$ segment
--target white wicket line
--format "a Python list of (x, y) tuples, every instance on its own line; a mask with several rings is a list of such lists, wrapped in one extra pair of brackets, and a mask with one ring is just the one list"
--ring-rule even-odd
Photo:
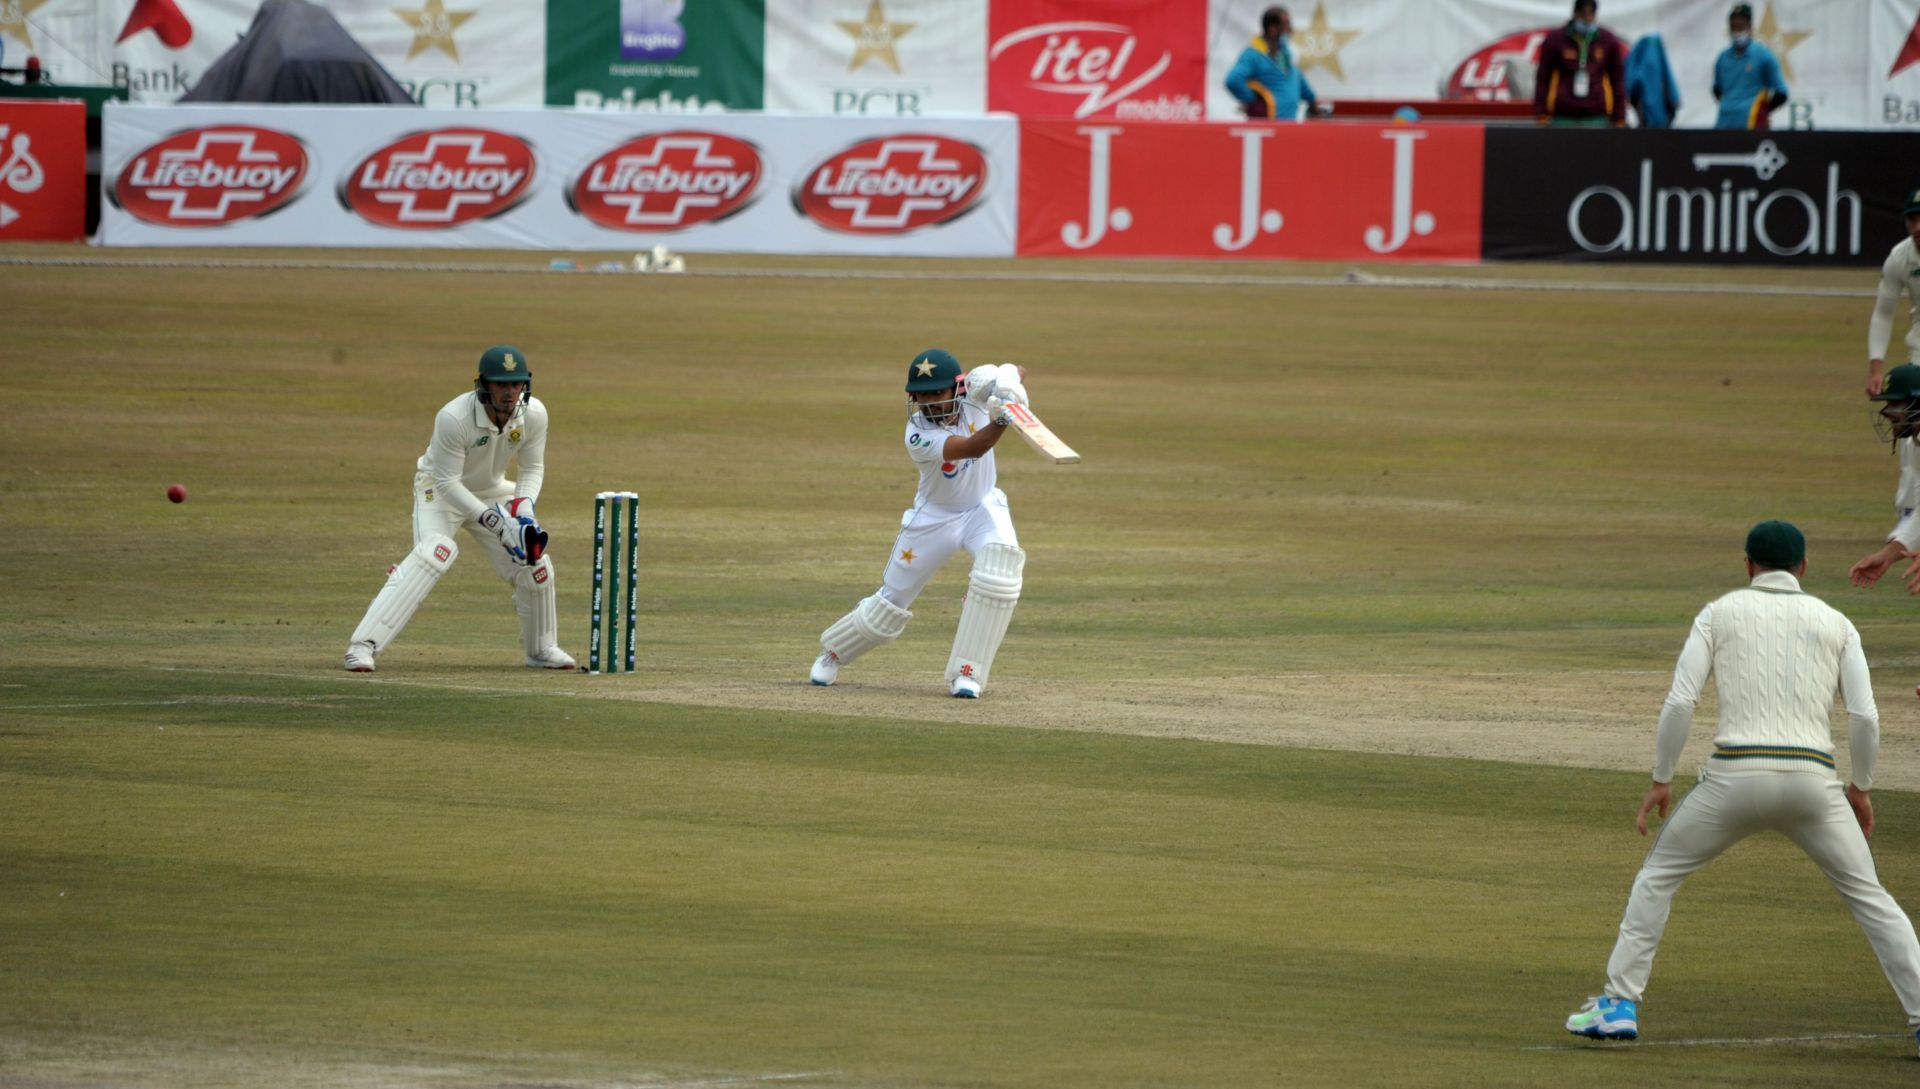
[(706, 1089), (718, 1087), (805, 1081), (832, 1076), (825, 1072), (798, 1072), (761, 1075), (732, 1076), (688, 1081), (650, 1081), (624, 1084), (620, 1089)]
[(1611, 1045), (1625, 1048), (1722, 1046), (1731, 1047), (1760, 1047), (1802, 1043), (1841, 1042), (1904, 1038), (1911, 1036), (1906, 1033), (1858, 1033), (1854, 1034), (1828, 1034), (1756, 1038), (1708, 1038), (1681, 1040), (1633, 1041), (1594, 1040), (1584, 1043), (1569, 1043), (1526, 1047), (1519, 1050), (1530, 1052), (1584, 1050)]
[[(1114, 284), (1176, 286), (1341, 287), (1482, 290), (1544, 292), (1584, 292), (1844, 298), (1873, 298), (1873, 289), (1758, 284), (1592, 281), (1379, 274), (1356, 270), (1319, 276), (1085, 271), (1081, 272), (989, 269), (736, 269), (690, 269), (685, 276), (708, 278)], [(46, 256), (0, 256), (0, 266), (306, 270), (565, 275), (591, 277), (583, 272), (555, 273), (545, 266), (531, 263), (499, 264), (411, 263), (375, 260), (216, 258), (147, 258)]]

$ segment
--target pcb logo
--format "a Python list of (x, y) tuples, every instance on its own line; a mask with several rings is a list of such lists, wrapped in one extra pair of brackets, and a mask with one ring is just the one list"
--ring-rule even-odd
[(586, 165), (568, 189), (568, 201), (576, 212), (600, 226), (631, 232), (669, 232), (723, 220), (744, 210), (756, 197), (766, 168), (757, 147), (743, 140), (713, 132), (682, 130), (647, 135), (617, 146)]
[(220, 226), (273, 213), (298, 198), (308, 173), (309, 156), (299, 140), (285, 132), (249, 125), (216, 125), (183, 130), (136, 153), (120, 170), (109, 193), (114, 203), (138, 219), (163, 226), (193, 228)]
[(843, 150), (806, 172), (794, 192), (795, 207), (819, 225), (834, 231), (872, 235), (901, 234), (953, 221), (977, 207), (983, 198), (988, 173), (985, 153), (972, 144), (932, 134), (914, 134), (864, 140)]
[(413, 230), (443, 229), (504, 214), (530, 195), (537, 164), (531, 145), (518, 137), (492, 130), (468, 127), (451, 127), (415, 132), (378, 149), (359, 161), (342, 179), (338, 194), (343, 205), (370, 223), (386, 227)]

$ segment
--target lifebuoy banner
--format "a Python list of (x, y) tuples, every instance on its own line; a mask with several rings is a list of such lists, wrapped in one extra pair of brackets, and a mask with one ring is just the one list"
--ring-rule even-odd
[(85, 232), (86, 174), (85, 105), (77, 101), (0, 100), (0, 241), (70, 241), (82, 239)]
[(628, 115), (581, 110), (402, 110), (383, 107), (111, 106), (104, 122), (102, 243), (114, 245), (373, 246), (637, 250), (662, 242), (684, 251), (1005, 257), (1013, 254), (1019, 167), (1019, 123), (1006, 117), (918, 119), (804, 117), (709, 113)]
[(1411, 125), (1224, 123), (1186, 124), (1039, 121), (1022, 123), (1021, 254), (1045, 255), (1301, 258), (1367, 260), (1474, 261), (1480, 257), (1483, 129), (1473, 125)]

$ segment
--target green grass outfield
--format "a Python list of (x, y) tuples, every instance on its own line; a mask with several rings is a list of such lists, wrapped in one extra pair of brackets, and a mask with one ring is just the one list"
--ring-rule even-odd
[[(1870, 1085), (1908, 1083), (1920, 1069), (1865, 940), (1814, 868), (1781, 839), (1748, 842), (1682, 890), (1634, 1046), (1581, 1045), (1558, 1026), (1600, 977), (1642, 841), (1630, 831), (1666, 672), (1698, 606), (1739, 581), (1739, 539), (1753, 520), (1788, 516), (1809, 531), (1812, 591), (1842, 606), (1864, 631), (1886, 730), (1875, 852), (1890, 890), (1920, 908), (1920, 627), (1905, 593), (1847, 589), (1843, 571), (1887, 529), (1896, 466), (1869, 430), (1859, 362), (1870, 298), (1343, 286), (1336, 267), (695, 260), (687, 278), (539, 274), (544, 255), (483, 255), (530, 271), (158, 267), (0, 263), (11, 401), (3, 523), (21, 545), (0, 625), (0, 1087), (817, 1085), (821, 1086)], [(468, 556), (368, 678), (338, 670), (347, 633), (407, 543), (407, 484), (435, 408), (464, 387), (481, 346), (518, 342), (555, 420), (541, 515), (554, 531), (565, 645), (581, 656), (591, 493), (626, 486), (645, 496), (640, 674), (596, 679), (522, 671), (506, 589)], [(936, 578), (905, 637), (819, 691), (803, 683), (818, 631), (872, 587), (913, 478), (898, 445), (903, 364), (926, 345), (1027, 364), (1036, 408), (1087, 460), (1053, 468), (1008, 439), (998, 461), (1029, 558), (1026, 591), (986, 700), (945, 700), (939, 677), (966, 576), (959, 562)], [(1087, 268), (1195, 278), (1325, 275), (1326, 285), (937, 278)], [(1866, 273), (1754, 274), (1750, 282), (1871, 290)], [(1422, 275), (1618, 279), (1617, 270), (1471, 269)], [(94, 251), (7, 246), (0, 257), (96, 258)], [(793, 273), (833, 267), (916, 278), (830, 280)]]

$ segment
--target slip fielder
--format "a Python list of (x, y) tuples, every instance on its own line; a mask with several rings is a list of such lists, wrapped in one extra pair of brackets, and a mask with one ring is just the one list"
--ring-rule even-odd
[(835, 684), (841, 668), (871, 650), (898, 638), (913, 615), (908, 609), (941, 565), (962, 548), (973, 557), (968, 589), (945, 674), (950, 693), (957, 698), (979, 698), (1021, 591), (1025, 553), (1020, 549), (1005, 495), (997, 486), (993, 449), (1007, 429), (1003, 406), (1027, 403), (1023, 370), (1011, 364), (979, 366), (963, 377), (959, 362), (947, 351), (932, 348), (917, 355), (908, 367), (905, 450), (920, 472), (914, 504), (904, 512), (899, 532), (884, 569), (881, 586), (821, 634), (821, 653), (811, 666), (810, 682), (823, 686)]
[[(1712, 601), (1697, 615), (1678, 661), (1671, 689), (1660, 716), (1651, 784), (1638, 809), (1637, 828), (1645, 836), (1649, 812), (1668, 815), (1672, 780), (1705, 680), (1712, 675), (1720, 702), (1714, 752), (1696, 787), (1684, 797), (1661, 829), (1634, 881), (1607, 969), (1606, 989), (1567, 1019), (1566, 1030), (1585, 1037), (1637, 1038), (1637, 1012), (1675, 895), (1685, 878), (1749, 835), (1771, 830), (1787, 836), (1818, 864), (1862, 928), (1906, 1012), (1909, 1032), (1920, 1026), (1920, 946), (1909, 918), (1880, 883), (1868, 842), (1875, 825), (1870, 792), (1878, 746), (1879, 722), (1859, 633), (1844, 615), (1799, 588), (1806, 568), (1804, 536), (1792, 524), (1769, 520), (1753, 527), (1746, 541), (1746, 569), (1752, 583)], [(1837, 778), (1828, 718), (1837, 686), (1848, 712), (1851, 784)]]
[[(533, 508), (542, 486), (549, 413), (531, 393), (532, 376), (524, 354), (510, 345), (496, 345), (482, 353), (470, 392), (459, 395), (438, 411), (428, 449), (417, 461), (413, 485), (413, 550), (394, 567), (353, 634), (344, 658), (347, 671), (374, 672), (376, 656), (391, 644), (460, 552), (452, 534), (463, 527), (512, 589), (527, 667), (572, 670), (576, 662), (557, 645), (557, 611), (553, 563), (545, 551), (547, 537), (534, 518)], [(509, 462), (518, 458), (517, 481), (503, 478)]]

